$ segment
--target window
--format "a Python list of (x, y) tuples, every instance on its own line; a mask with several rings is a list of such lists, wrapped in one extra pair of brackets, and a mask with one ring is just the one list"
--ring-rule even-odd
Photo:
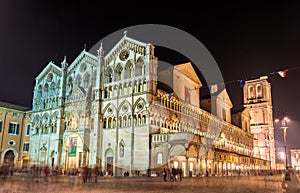
[(254, 91), (253, 86), (249, 86), (248, 89), (248, 97), (249, 99), (253, 99), (254, 97)]
[(222, 109), (222, 116), (224, 121), (226, 121), (226, 110), (224, 109)]
[(262, 88), (260, 84), (256, 85), (256, 94), (257, 96), (255, 97), (260, 98), (262, 97)]
[(29, 151), (29, 142), (25, 142), (23, 146), (23, 151), (25, 152)]
[(16, 145), (16, 142), (14, 140), (10, 140), (8, 143), (8, 145), (12, 146)]
[(162, 164), (162, 153), (158, 153), (157, 156), (157, 164)]
[(0, 132), (2, 132), (2, 121), (0, 121)]
[(27, 124), (26, 130), (26, 134), (27, 136), (30, 135), (30, 131), (31, 125), (29, 124)]
[(9, 123), (9, 128), (8, 133), (11, 134), (19, 134), (19, 124), (17, 123)]

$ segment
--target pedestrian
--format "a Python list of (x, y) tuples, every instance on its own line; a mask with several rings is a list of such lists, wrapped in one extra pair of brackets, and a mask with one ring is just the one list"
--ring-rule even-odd
[(89, 170), (87, 166), (85, 165), (84, 165), (81, 172), (82, 172), (82, 175), (83, 183), (86, 183), (87, 182), (88, 174), (88, 170)]
[(99, 168), (96, 164), (93, 169), (92, 173), (94, 180), (95, 183), (97, 183), (97, 178), (99, 174)]
[(179, 176), (179, 181), (182, 181), (182, 168), (178, 168), (178, 172), (177, 172)]
[(50, 169), (48, 165), (47, 164), (44, 168), (45, 181), (48, 181), (48, 176), (50, 172)]
[(172, 167), (172, 178), (174, 182), (176, 182), (177, 174), (177, 169), (174, 167)]
[(166, 167), (164, 167), (163, 172), (163, 177), (164, 181), (167, 181), (167, 178)]

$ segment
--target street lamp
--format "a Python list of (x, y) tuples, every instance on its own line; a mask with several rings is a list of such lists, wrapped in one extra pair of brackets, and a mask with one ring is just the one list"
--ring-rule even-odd
[[(280, 129), (282, 129), (284, 133), (284, 142), (285, 158), (285, 166), (287, 170), (288, 168), (288, 162), (287, 149), (286, 138), (288, 126), (287, 128), (287, 122), (291, 121), (290, 120), (288, 117), (284, 117), (281, 121), (281, 125)], [(280, 121), (279, 119), (275, 119), (275, 122), (279, 122)]]

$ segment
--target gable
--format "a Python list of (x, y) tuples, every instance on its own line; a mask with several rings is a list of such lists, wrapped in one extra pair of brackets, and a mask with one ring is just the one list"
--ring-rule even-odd
[(77, 70), (78, 66), (83, 62), (85, 62), (94, 66), (97, 66), (98, 61), (97, 57), (84, 50), (83, 50), (70, 65), (68, 68), (68, 74), (70, 74)]
[(141, 55), (146, 55), (147, 46), (148, 44), (135, 40), (124, 35), (122, 39), (112, 48), (104, 58), (106, 62), (106, 64), (108, 64), (113, 60), (125, 49), (129, 50), (133, 52), (138, 53)]
[(231, 108), (233, 107), (233, 105), (226, 89), (224, 89), (215, 97), (218, 99), (222, 101), (226, 104)]
[(51, 60), (48, 64), (43, 70), (36, 78), (37, 84), (39, 84), (50, 72), (56, 75), (57, 76), (61, 77), (62, 75), (61, 69), (57, 66), (56, 66)]
[(192, 81), (200, 86), (202, 86), (202, 84), (200, 80), (191, 63), (189, 61), (188, 63), (180, 64), (175, 66), (174, 69), (179, 71), (187, 77), (192, 80)]

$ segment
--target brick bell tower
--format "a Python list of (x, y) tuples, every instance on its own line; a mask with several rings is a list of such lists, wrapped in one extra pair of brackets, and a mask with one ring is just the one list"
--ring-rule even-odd
[(266, 76), (259, 77), (261, 78), (246, 81), (243, 89), (244, 97), (244, 106), (249, 108), (251, 118), (250, 123), (250, 128), (254, 138), (254, 157), (255, 157), (270, 161), (271, 165), (268, 166), (273, 169), (276, 169), (275, 158), (274, 131), (273, 122), (273, 109), (272, 105), (271, 84), (267, 81), (268, 77)]

